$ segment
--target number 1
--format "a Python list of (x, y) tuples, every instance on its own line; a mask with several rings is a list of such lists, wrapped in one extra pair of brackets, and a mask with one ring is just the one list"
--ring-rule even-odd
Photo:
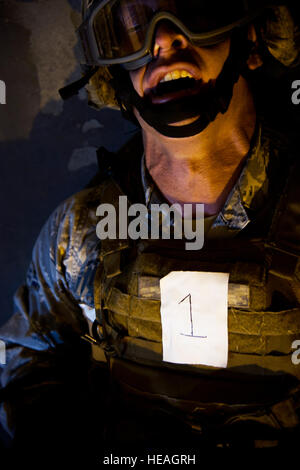
[(188, 294), (187, 296), (182, 299), (179, 303), (179, 304), (181, 303), (188, 298), (189, 298), (190, 314), (191, 331), (191, 336), (193, 336), (193, 324), (192, 309), (191, 294)]

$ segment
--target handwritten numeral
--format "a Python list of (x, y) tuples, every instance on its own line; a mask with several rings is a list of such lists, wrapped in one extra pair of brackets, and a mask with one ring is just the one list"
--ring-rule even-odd
[(202, 338), (207, 338), (207, 336), (202, 336), (194, 335), (193, 317), (192, 308), (192, 297), (190, 293), (180, 301), (177, 303), (180, 304), (186, 300), (187, 298), (189, 302), (189, 308), (190, 326), (191, 332), (192, 333), (188, 334), (181, 333), (181, 335), (193, 337)]

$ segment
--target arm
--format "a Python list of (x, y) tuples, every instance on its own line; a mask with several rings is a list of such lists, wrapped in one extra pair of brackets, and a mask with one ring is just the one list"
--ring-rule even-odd
[(92, 306), (93, 298), (92, 291), (93, 277), (97, 263), (97, 239), (94, 225), (95, 211), (90, 199), (93, 190), (85, 190), (61, 205), (52, 215), (43, 228), (34, 247), (32, 260), (27, 275), (25, 284), (17, 290), (14, 300), (14, 314), (5, 326), (0, 329), (0, 339), (5, 342), (7, 351), (7, 363), (2, 372), (2, 393), (4, 400), (0, 414), (1, 423), (11, 436), (16, 447), (40, 440), (42, 445), (50, 434), (58, 442), (73, 430), (88, 414), (88, 371), (90, 363), (90, 346), (80, 338), (89, 330), (79, 305), (83, 302)]

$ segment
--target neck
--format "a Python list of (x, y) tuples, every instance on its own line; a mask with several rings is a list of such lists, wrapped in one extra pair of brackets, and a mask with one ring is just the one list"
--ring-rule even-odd
[(251, 139), (255, 128), (256, 114), (252, 96), (244, 78), (240, 77), (239, 81), (235, 84), (232, 100), (226, 114), (218, 114), (217, 118), (202, 132), (198, 135), (186, 138), (174, 139), (163, 136), (151, 128), (145, 123), (143, 127), (143, 134), (146, 162), (147, 167), (153, 179), (163, 194), (170, 203), (203, 203), (206, 215), (213, 215), (218, 213), (224, 204), (228, 195), (238, 178), (244, 161), (250, 147)]

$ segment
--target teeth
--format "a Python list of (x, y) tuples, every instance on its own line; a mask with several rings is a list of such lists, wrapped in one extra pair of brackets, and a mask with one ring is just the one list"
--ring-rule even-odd
[(160, 82), (165, 82), (182, 78), (188, 77), (193, 78), (191, 74), (185, 70), (176, 70), (166, 74)]

